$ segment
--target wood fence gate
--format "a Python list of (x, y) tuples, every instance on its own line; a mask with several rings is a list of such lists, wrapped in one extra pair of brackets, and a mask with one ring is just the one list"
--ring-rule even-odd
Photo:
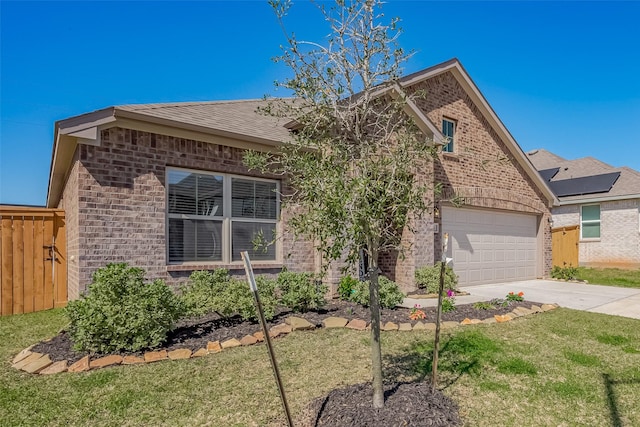
[(552, 262), (553, 266), (566, 267), (570, 266), (577, 267), (579, 262), (578, 253), (580, 231), (579, 226), (561, 227), (552, 229)]
[(67, 267), (65, 221), (64, 211), (55, 209), (8, 206), (0, 206), (0, 232), (1, 236), (0, 253), (0, 312), (2, 316), (14, 314), (28, 313), (67, 305)]

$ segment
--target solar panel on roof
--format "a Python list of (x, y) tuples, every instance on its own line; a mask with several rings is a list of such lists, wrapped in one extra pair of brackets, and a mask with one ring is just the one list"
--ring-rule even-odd
[(560, 168), (549, 168), (551, 169), (547, 169), (538, 171), (538, 172), (543, 179), (544, 180), (548, 182), (558, 173), (559, 169)]
[(562, 180), (548, 182), (552, 190), (558, 197), (580, 195), (608, 192), (621, 174), (618, 172)]

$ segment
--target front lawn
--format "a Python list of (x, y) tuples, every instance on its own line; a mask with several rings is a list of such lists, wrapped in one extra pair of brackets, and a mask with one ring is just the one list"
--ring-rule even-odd
[(578, 267), (577, 279), (589, 281), (587, 283), (594, 284), (623, 287), (634, 288), (640, 288), (640, 269), (632, 270), (613, 268), (596, 268)]
[[(551, 425), (640, 425), (640, 321), (566, 309), (557, 310), (501, 324), (468, 326), (445, 332), (440, 360), (441, 388), (459, 404), (461, 416), (469, 426), (516, 425), (528, 426)], [(0, 418), (3, 426), (128, 426), (151, 425), (160, 426), (193, 425), (227, 426), (284, 425), (279, 401), (264, 345), (241, 347), (203, 358), (135, 366), (121, 366), (78, 374), (66, 373), (48, 377), (35, 376), (10, 369), (9, 362), (18, 351), (40, 339), (55, 335), (66, 322), (58, 309), (46, 312), (0, 318)], [(298, 416), (310, 400), (340, 386), (366, 381), (370, 375), (369, 334), (350, 330), (322, 330), (295, 333), (274, 341), (283, 379), (294, 415)], [(433, 337), (432, 332), (383, 332), (383, 353), (385, 357), (385, 375), (391, 380), (416, 380), (429, 375), (429, 358)]]

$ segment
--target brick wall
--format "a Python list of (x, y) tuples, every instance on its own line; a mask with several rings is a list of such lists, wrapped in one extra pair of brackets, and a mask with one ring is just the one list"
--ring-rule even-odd
[(78, 223), (79, 214), (78, 209), (78, 181), (79, 171), (82, 166), (79, 161), (79, 151), (76, 150), (72, 163), (72, 167), (67, 178), (61, 200), (58, 205), (58, 209), (65, 209), (66, 233), (67, 257), (67, 274), (68, 300), (78, 299), (79, 295), (79, 273), (80, 235), (80, 231)]
[(578, 205), (565, 205), (563, 206), (554, 207), (552, 211), (553, 213), (553, 228), (564, 227), (579, 225), (580, 222), (579, 207)]
[(599, 242), (581, 241), (579, 251), (579, 261), (586, 265), (631, 266), (640, 266), (640, 243), (639, 208), (640, 204), (638, 200), (626, 200), (622, 201), (601, 203), (601, 238)]
[[(101, 146), (79, 145), (78, 150), (79, 161), (73, 172), (78, 177), (67, 181), (64, 200), (77, 198), (77, 226), (70, 225), (70, 236), (77, 232), (77, 273), (70, 275), (71, 299), (84, 291), (94, 271), (110, 262), (124, 262), (146, 269), (148, 279), (161, 278), (174, 285), (185, 280), (193, 269), (214, 268), (210, 265), (184, 266), (167, 266), (166, 258), (165, 213), (165, 169), (169, 166), (224, 173), (254, 176), (263, 176), (247, 170), (242, 163), (242, 150), (225, 146), (120, 128), (112, 128), (101, 132)], [(302, 240), (295, 241), (290, 233), (285, 233), (282, 243), (283, 264), (293, 271), (312, 271), (315, 267), (314, 251), (311, 245)], [(239, 274), (243, 274), (242, 265), (224, 265)], [(255, 271), (272, 273), (279, 270), (278, 266)], [(70, 201), (65, 208), (69, 211), (76, 211)]]

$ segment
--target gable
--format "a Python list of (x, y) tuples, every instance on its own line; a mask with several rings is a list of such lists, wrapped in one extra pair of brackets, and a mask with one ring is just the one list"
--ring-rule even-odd
[[(458, 135), (466, 135), (467, 139), (472, 137), (471, 132), (478, 130), (483, 136), (484, 142), (490, 145), (482, 145), (477, 141), (472, 144), (466, 144), (466, 151), (461, 151), (455, 156), (443, 155), (446, 160), (457, 158), (463, 167), (470, 167), (475, 162), (480, 166), (469, 172), (476, 173), (476, 177), (469, 176), (469, 179), (479, 178), (478, 185), (487, 177), (484, 170), (492, 165), (510, 163), (517, 171), (521, 180), (527, 181), (527, 188), (543, 200), (545, 205), (550, 206), (558, 201), (546, 182), (541, 178), (536, 169), (498, 117), (457, 59), (453, 59), (443, 63), (400, 79), (400, 84), (406, 92), (413, 93), (422, 88), (426, 93), (426, 99), (416, 101), (420, 108), (436, 126), (440, 126), (443, 118), (461, 120)], [(455, 119), (454, 114), (463, 119)]]
[(491, 121), (486, 117), (486, 110), (477, 104), (451, 70), (417, 81), (403, 89), (410, 94), (427, 94), (414, 101), (433, 124), (441, 125), (444, 120), (455, 122), (454, 153), (440, 153), (434, 168), (436, 180), (446, 187), (459, 190), (463, 188), (476, 188), (500, 190), (500, 198), (509, 200), (517, 196), (527, 198), (547, 206), (551, 205), (555, 199), (548, 187), (511, 137), (493, 126)]

